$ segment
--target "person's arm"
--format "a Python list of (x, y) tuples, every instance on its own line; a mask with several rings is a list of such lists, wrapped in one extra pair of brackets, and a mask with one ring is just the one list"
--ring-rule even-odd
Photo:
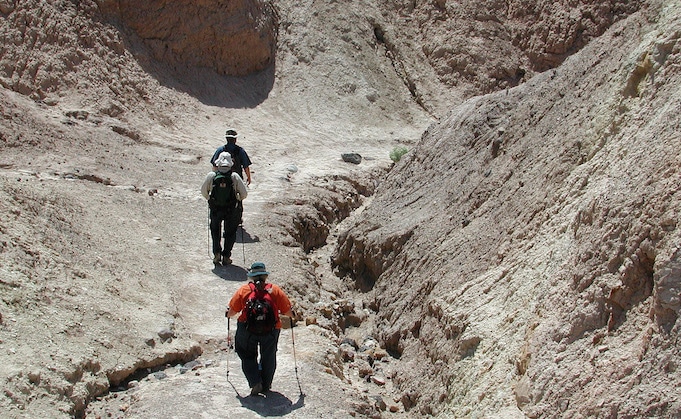
[(203, 183), (201, 188), (201, 192), (204, 198), (207, 200), (210, 198), (210, 194), (212, 189), (212, 183), (215, 176), (215, 172), (210, 172), (206, 177), (206, 178)]
[(245, 180), (247, 185), (250, 185), (252, 180), (250, 166), (252, 163), (248, 155), (243, 147), (240, 147), (240, 154), (239, 154), (241, 162), (241, 165), (245, 174), (246, 178)]
[(273, 292), (276, 293), (273, 298), (278, 309), (281, 314), (288, 317), (293, 317), (292, 306), (288, 297), (279, 286), (273, 285)]
[(249, 295), (251, 289), (247, 286), (242, 286), (235, 292), (230, 301), (225, 314), (226, 317), (233, 317), (239, 314), (243, 309), (245, 305), (245, 295)]
[(246, 186), (240, 176), (236, 173), (232, 173), (231, 176), (233, 185), (239, 201), (243, 201), (248, 195), (248, 191)]
[(251, 183), (251, 175), (250, 166), (244, 168), (244, 172), (245, 172), (247, 180), (247, 185), (250, 185)]
[(287, 329), (291, 328), (296, 325), (294, 320), (295, 316), (291, 309), (290, 309), (284, 313), (280, 313), (279, 319), (280, 317), (281, 326), (283, 329)]

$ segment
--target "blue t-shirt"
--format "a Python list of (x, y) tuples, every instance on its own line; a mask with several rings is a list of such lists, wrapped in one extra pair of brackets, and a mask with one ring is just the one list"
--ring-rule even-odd
[(234, 143), (228, 143), (224, 145), (219, 147), (218, 147), (211, 159), (211, 164), (214, 165), (215, 161), (222, 152), (225, 151), (229, 152), (231, 154), (238, 153), (239, 162), (241, 166), (239, 167), (233, 167), (232, 171), (237, 173), (243, 178), (242, 169), (248, 167), (252, 164), (246, 152), (243, 147), (238, 146)]

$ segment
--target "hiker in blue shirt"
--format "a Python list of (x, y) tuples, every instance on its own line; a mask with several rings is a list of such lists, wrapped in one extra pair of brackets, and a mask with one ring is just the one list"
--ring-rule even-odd
[[(225, 145), (218, 147), (211, 159), (211, 163), (216, 171), (215, 162), (221, 152), (226, 151), (231, 155), (233, 163), (232, 172), (238, 173), (240, 177), (246, 181), (246, 185), (251, 185), (251, 173), (250, 168), (251, 162), (249, 157), (244, 149), (236, 144), (237, 138), (237, 132), (233, 129), (227, 129), (225, 136), (227, 142)], [(246, 177), (243, 176), (245, 172)]]

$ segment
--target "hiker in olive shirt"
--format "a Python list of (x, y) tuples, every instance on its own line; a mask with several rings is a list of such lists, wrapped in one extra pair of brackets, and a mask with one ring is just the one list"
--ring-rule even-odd
[[(226, 152), (222, 152), (215, 162), (216, 170), (209, 172), (201, 187), (201, 192), (205, 199), (208, 200), (210, 213), (210, 228), (214, 258), (213, 262), (216, 266), (221, 263), (226, 266), (232, 264), (231, 253), (236, 240), (236, 233), (243, 214), (243, 207), (240, 202), (247, 197), (248, 193), (246, 186), (238, 174), (231, 172), (232, 163), (231, 156)], [(224, 228), (224, 248), (221, 244), (222, 228)], [(229, 188), (229, 193), (226, 197), (224, 190)]]
[[(271, 387), (277, 364), (276, 356), (278, 341), (282, 325), (280, 314), (292, 318), (293, 316), (290, 300), (280, 287), (266, 282), (269, 274), (263, 262), (254, 262), (247, 275), (252, 280), (239, 288), (231, 298), (226, 316), (233, 317), (240, 313), (237, 322), (237, 328), (235, 336), (235, 350), (242, 362), (242, 369), (250, 387), (252, 396), (269, 391)], [(249, 299), (254, 299), (257, 292), (267, 295), (266, 299), (271, 306), (274, 316), (270, 326), (271, 330), (259, 333), (251, 331), (248, 325), (248, 306)], [(260, 352), (260, 366), (258, 362), (258, 347)]]

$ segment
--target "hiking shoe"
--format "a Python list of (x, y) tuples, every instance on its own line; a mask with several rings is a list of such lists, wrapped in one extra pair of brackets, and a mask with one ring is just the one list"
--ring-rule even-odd
[(232, 263), (232, 259), (226, 256), (223, 256), (222, 260), (222, 264), (225, 265), (231, 265)]
[(253, 396), (257, 395), (263, 391), (263, 388), (262, 383), (257, 383), (251, 390), (250, 395)]
[(220, 262), (221, 257), (220, 253), (215, 253), (214, 256), (213, 263), (215, 264), (219, 264)]

